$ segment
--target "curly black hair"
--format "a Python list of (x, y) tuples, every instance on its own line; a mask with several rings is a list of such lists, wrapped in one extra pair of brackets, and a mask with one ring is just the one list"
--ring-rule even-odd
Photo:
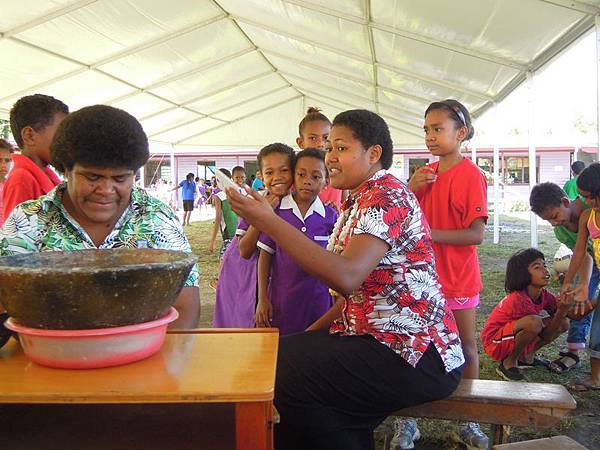
[(12, 107), (10, 111), (10, 125), (12, 134), (19, 148), (23, 148), (24, 144), (21, 134), (23, 128), (28, 126), (39, 132), (53, 122), (56, 113), (69, 114), (69, 107), (61, 101), (51, 96), (40, 94), (35, 94), (20, 98)]
[(529, 201), (532, 212), (539, 216), (547, 209), (550, 208), (560, 207), (563, 198), (568, 198), (567, 195), (561, 187), (551, 182), (546, 182), (535, 185), (533, 188), (530, 195)]
[(382, 149), (380, 160), (382, 168), (387, 169), (391, 167), (393, 160), (393, 144), (388, 126), (384, 119), (372, 111), (356, 109), (358, 110), (348, 110), (337, 115), (334, 120), (332, 127), (339, 126), (344, 126), (348, 128), (352, 131), (354, 137), (359, 140), (365, 149), (369, 149), (372, 145), (380, 145)]
[(524, 290), (531, 282), (531, 276), (529, 273), (528, 268), (531, 263), (538, 259), (545, 260), (544, 254), (536, 248), (528, 248), (527, 249), (519, 250), (509, 258), (506, 269), (505, 286), (505, 290), (507, 293)]
[(600, 197), (600, 163), (592, 163), (587, 167), (578, 175), (576, 183), (578, 188), (583, 191), (589, 192), (591, 196), (596, 198)]
[(424, 117), (426, 117), (429, 112), (435, 110), (446, 110), (450, 119), (454, 121), (456, 125), (456, 129), (463, 127), (467, 127), (467, 133), (465, 140), (470, 140), (474, 134), (474, 129), (469, 112), (463, 104), (453, 99), (447, 99), (440, 102), (434, 102), (429, 105), (425, 112)]
[(280, 143), (272, 143), (262, 148), (259, 152), (257, 158), (259, 167), (262, 172), (262, 159), (267, 156), (271, 154), (278, 153), (288, 156), (290, 160), (290, 166), (294, 168), (295, 161), (295, 157), (294, 150), (286, 144)]
[(141, 125), (135, 117), (120, 109), (104, 105), (96, 105), (83, 108), (69, 115), (60, 125), (51, 144), (51, 164), (59, 171), (71, 170), (75, 164), (92, 167), (109, 168), (127, 168), (136, 171), (146, 163), (149, 157), (149, 150), (147, 137)]

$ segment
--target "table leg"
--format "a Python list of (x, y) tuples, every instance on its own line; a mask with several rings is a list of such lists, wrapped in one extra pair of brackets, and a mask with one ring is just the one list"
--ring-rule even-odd
[(236, 450), (273, 450), (273, 408), (272, 401), (267, 402), (246, 402), (236, 403)]

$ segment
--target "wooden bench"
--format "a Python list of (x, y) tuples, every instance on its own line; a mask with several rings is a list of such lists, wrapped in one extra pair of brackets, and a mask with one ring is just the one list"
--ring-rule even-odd
[(567, 436), (557, 436), (548, 438), (532, 440), (508, 444), (502, 444), (493, 446), (492, 450), (587, 450), (587, 448), (581, 445)]
[(510, 426), (550, 427), (556, 424), (570, 411), (576, 409), (576, 402), (563, 385), (541, 383), (513, 382), (492, 380), (463, 380), (457, 389), (449, 398), (396, 411), (395, 416), (420, 417), (487, 423), (492, 425), (493, 444), (507, 443)]

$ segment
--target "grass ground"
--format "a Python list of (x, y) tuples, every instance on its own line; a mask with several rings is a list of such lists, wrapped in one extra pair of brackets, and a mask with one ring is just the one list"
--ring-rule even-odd
[[(502, 225), (510, 225), (511, 232), (502, 233), (500, 246), (492, 244), (492, 230), (487, 231), (485, 241), (479, 248), (480, 263), (484, 288), (481, 294), (481, 302), (478, 312), (478, 332), (482, 328), (486, 318), (495, 305), (505, 295), (503, 286), (506, 262), (511, 254), (522, 248), (529, 247), (529, 226), (528, 222), (502, 217)], [(511, 441), (518, 441), (562, 434), (566, 434), (591, 449), (600, 449), (600, 391), (579, 393), (572, 392), (578, 404), (577, 410), (557, 426), (550, 429), (514, 428)], [(193, 250), (199, 259), (201, 274), (201, 284), (200, 288), (202, 303), (201, 326), (210, 327), (215, 301), (215, 292), (207, 284), (218, 274), (218, 254), (208, 254), (207, 247), (210, 230), (212, 226), (211, 221), (193, 223), (185, 229)], [(416, 449), (458, 449), (462, 447), (449, 441), (448, 435), (455, 427), (454, 423), (448, 421), (428, 420), (418, 420), (423, 437), (416, 445)], [(589, 369), (589, 361), (586, 356), (582, 361), (581, 366), (563, 375), (555, 375), (544, 369), (528, 370), (527, 375), (530, 381), (567, 384), (573, 380), (585, 377)], [(550, 262), (559, 244), (549, 226), (540, 225), (538, 239), (540, 249), (544, 253)], [(480, 348), (481, 379), (498, 379), (495, 369), (497, 364), (487, 357)], [(564, 335), (539, 353), (546, 358), (555, 359), (564, 342)], [(489, 432), (489, 427), (483, 425), (484, 431)], [(558, 286), (553, 286), (555, 292)]]

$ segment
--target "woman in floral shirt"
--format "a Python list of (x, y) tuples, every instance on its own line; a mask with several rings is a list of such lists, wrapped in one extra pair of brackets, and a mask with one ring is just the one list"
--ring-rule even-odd
[(464, 360), (454, 318), (447, 307), (436, 275), (429, 228), (413, 195), (402, 182), (386, 171), (392, 164), (393, 149), (388, 127), (381, 117), (364, 109), (340, 113), (333, 122), (326, 161), (332, 185), (339, 189), (350, 189), (351, 195), (344, 205), (326, 251), (304, 237), (302, 233), (275, 216), (266, 202), (258, 194), (247, 197), (228, 191), (232, 207), (250, 223), (269, 235), (305, 270), (328, 285), (337, 298), (335, 306), (305, 332), (281, 338), (277, 369), (275, 404), (282, 417), (275, 434), (277, 449), (373, 449), (373, 430), (389, 413), (402, 408), (443, 398), (451, 394), (459, 383)]

